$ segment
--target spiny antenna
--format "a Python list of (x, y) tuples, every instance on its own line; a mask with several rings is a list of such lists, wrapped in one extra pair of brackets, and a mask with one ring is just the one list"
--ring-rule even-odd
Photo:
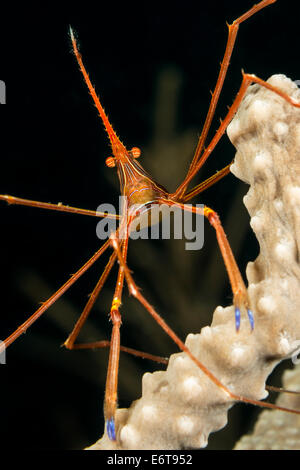
[(77, 42), (72, 28), (70, 25), (70, 35), (72, 43), (74, 53), (81, 71), (84, 77), (84, 79), (88, 87), (90, 93), (98, 110), (100, 116), (102, 120), (111, 143), (112, 148), (121, 146), (124, 147), (113, 129), (105, 112), (96, 93), (94, 88), (91, 82), (88, 74), (83, 64), (81, 55), (79, 52)]

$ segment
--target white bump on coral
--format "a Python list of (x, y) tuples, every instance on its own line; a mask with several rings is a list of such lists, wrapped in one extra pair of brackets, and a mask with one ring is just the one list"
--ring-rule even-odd
[[(211, 340), (212, 336), (212, 331), (211, 327), (207, 326), (205, 328), (204, 326), (201, 330), (202, 337), (207, 340)], [(222, 311), (223, 313), (223, 309), (219, 307), (216, 310), (216, 312), (217, 314), (221, 312)]]
[(187, 357), (185, 357), (181, 355), (177, 357), (176, 357), (173, 363), (173, 367), (174, 367), (177, 369), (184, 370), (188, 365), (190, 361), (191, 360)]
[(231, 355), (231, 361), (233, 365), (238, 366), (243, 366), (245, 362), (249, 360), (247, 352), (247, 348), (248, 349), (246, 345), (240, 342), (236, 342), (234, 343), (233, 343), (230, 355)]
[(194, 376), (190, 376), (186, 378), (185, 378), (182, 383), (182, 392), (184, 393), (187, 400), (192, 400), (198, 397), (202, 391), (202, 388), (200, 384), (198, 379)]
[(269, 119), (272, 113), (272, 107), (269, 102), (265, 100), (257, 99), (252, 102), (252, 104), (249, 108), (249, 112), (250, 118), (261, 121), (265, 121)]
[(274, 134), (279, 138), (283, 137), (288, 133), (289, 129), (288, 125), (284, 122), (279, 121), (274, 124), (273, 129)]
[(283, 332), (280, 334), (279, 345), (280, 351), (281, 353), (286, 355), (290, 353), (291, 351), (291, 342), (289, 336), (287, 332)]
[(264, 313), (271, 314), (275, 312), (276, 312), (276, 302), (274, 298), (270, 296), (263, 296), (263, 297), (259, 299), (258, 304), (259, 309), (263, 311)]
[(295, 248), (294, 244), (295, 243), (290, 240), (288, 241), (280, 242), (276, 244), (275, 249), (275, 254), (278, 260), (282, 262), (284, 261), (286, 262), (290, 262), (294, 257), (294, 248)]
[(256, 207), (255, 199), (253, 197), (253, 191), (251, 187), (250, 186), (248, 193), (243, 197), (243, 201), (244, 205), (248, 208), (249, 213), (252, 214), (252, 211), (254, 211)]
[(162, 386), (160, 389), (160, 393), (163, 395), (169, 393), (169, 389), (168, 385), (164, 385), (166, 386)]
[(278, 213), (282, 212), (284, 210), (284, 206), (282, 200), (278, 199), (276, 199), (273, 204), (274, 204), (274, 207)]
[(142, 383), (143, 389), (147, 389), (149, 385), (150, 385), (152, 380), (151, 375), (151, 374), (147, 372), (143, 375), (142, 379)]
[(235, 119), (234, 121), (233, 119), (227, 128), (227, 133), (230, 139), (235, 139), (240, 133), (240, 123), (238, 119)]
[[(276, 87), (277, 87), (283, 91), (288, 94), (292, 94), (295, 89), (297, 89), (297, 85), (293, 82), (287, 77), (283, 74), (277, 74), (270, 77), (269, 81), (267, 82), (271, 84)], [(277, 101), (276, 97), (273, 99)]]
[(123, 426), (120, 432), (120, 439), (124, 447), (134, 448), (137, 444), (139, 436), (137, 432), (133, 426), (128, 424), (124, 426)]
[(188, 347), (190, 347), (190, 345), (192, 345), (196, 338), (197, 341), (197, 336), (194, 334), (190, 333), (190, 335), (189, 333), (186, 339), (186, 344), (189, 345)]
[(250, 221), (250, 225), (255, 232), (259, 231), (263, 229), (263, 225), (265, 221), (264, 217), (263, 217), (259, 215), (256, 215), (252, 217)]
[(230, 171), (236, 176), (239, 178), (240, 178), (242, 173), (239, 166), (236, 162), (233, 162), (230, 167)]
[(272, 166), (272, 159), (269, 152), (265, 151), (260, 151), (255, 155), (254, 162), (254, 170), (255, 170), (260, 173), (264, 173), (266, 170)]
[(287, 279), (283, 279), (281, 285), (283, 290), (288, 291), (289, 285), (289, 283)]
[(300, 186), (292, 186), (288, 188), (288, 193), (290, 200), (290, 202), (293, 206), (294, 204), (299, 206), (300, 204)]
[(218, 306), (216, 309), (216, 313), (219, 314), (220, 312), (220, 314), (224, 313), (225, 309), (221, 306)]
[(177, 428), (179, 433), (181, 434), (188, 435), (193, 433), (194, 429), (194, 421), (188, 416), (185, 415), (178, 417), (176, 421), (177, 423)]
[(154, 420), (159, 418), (158, 415), (157, 408), (152, 405), (146, 405), (142, 407), (141, 412), (144, 418), (144, 419), (154, 421)]

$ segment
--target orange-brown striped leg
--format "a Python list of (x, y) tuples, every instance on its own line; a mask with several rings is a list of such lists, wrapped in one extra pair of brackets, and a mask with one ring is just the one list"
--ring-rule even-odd
[(291, 390), (285, 389), (281, 387), (277, 387), (268, 385), (266, 385), (266, 389), (272, 392), (281, 393), (286, 393), (299, 395), (300, 393), (300, 391)]
[(72, 275), (68, 281), (62, 286), (45, 302), (21, 325), (7, 338), (1, 343), (0, 348), (0, 352), (11, 344), (33, 324), (41, 315), (77, 281), (95, 262), (105, 251), (110, 245), (110, 240), (107, 240), (97, 252), (79, 269), (76, 273)]
[[(102, 274), (93, 291), (89, 297), (88, 301), (83, 311), (75, 325), (72, 331), (65, 342), (64, 341), (64, 346), (69, 349), (79, 349), (80, 345), (74, 344), (78, 335), (90, 312), (97, 299), (110, 272), (115, 262), (117, 257), (115, 253), (113, 252)], [(91, 348), (95, 347), (93, 343), (89, 343)]]
[[(195, 153), (187, 175), (188, 177), (199, 161), (199, 167), (201, 167), (206, 159), (200, 159), (200, 156), (204, 147), (204, 145), (215, 111), (227, 72), (238, 31), (239, 25), (259, 11), (277, 0), (264, 0), (254, 6), (252, 8), (235, 20), (232, 24), (228, 25), (228, 37), (225, 51), (214, 92), (213, 92), (209, 108), (203, 128), (199, 139)], [(176, 194), (182, 199), (188, 185), (182, 187), (181, 193)]]
[(185, 189), (202, 166), (216, 146), (233, 118), (248, 88), (252, 83), (256, 83), (275, 93), (293, 106), (300, 108), (300, 103), (297, 102), (285, 93), (268, 83), (254, 75), (242, 72), (243, 77), (241, 85), (235, 99), (223, 121), (221, 123), (214, 137), (203, 153), (201, 159), (187, 175), (183, 181), (174, 193), (170, 195), (171, 199), (176, 201), (180, 200), (180, 195), (182, 194), (182, 190)]
[(300, 411), (283, 407), (273, 404), (250, 399), (233, 393), (203, 364), (194, 356), (188, 348), (149, 303), (141, 293), (138, 287), (135, 283), (125, 260), (122, 255), (117, 238), (116, 238), (114, 234), (111, 237), (111, 243), (118, 256), (119, 262), (123, 268), (130, 293), (138, 300), (155, 320), (182, 351), (186, 353), (190, 358), (204, 373), (212, 382), (233, 400), (247, 403), (265, 408), (275, 409), (300, 415)]
[(110, 440), (116, 441), (115, 414), (117, 407), (117, 399), (118, 377), (120, 347), (120, 336), (121, 316), (119, 311), (116, 307), (112, 307), (110, 314), (110, 318), (113, 324), (110, 345), (110, 350), (105, 392), (104, 413), (107, 433)]
[[(120, 266), (115, 290), (110, 312), (110, 319), (113, 323), (110, 345), (110, 349), (108, 366), (105, 391), (104, 410), (106, 428), (109, 439), (116, 440), (115, 418), (115, 414), (117, 407), (118, 369), (119, 371), (120, 339), (121, 313), (118, 311), (121, 304), (123, 287), (124, 285), (124, 270), (122, 266)], [(128, 228), (127, 230), (127, 236), (122, 243), (122, 257), (126, 260), (127, 258), (128, 242)], [(112, 236), (116, 237), (116, 233)]]
[[(131, 355), (163, 364), (168, 364), (168, 358), (151, 354), (146, 352), (127, 347), (120, 345), (120, 351), (124, 352)], [(89, 343), (78, 343), (73, 345), (72, 349), (76, 350), (89, 349), (98, 349), (103, 348), (110, 347), (110, 341), (106, 340), (100, 340), (102, 341), (97, 341)]]
[(219, 181), (229, 173), (231, 164), (229, 164), (221, 170), (216, 173), (195, 187), (183, 196), (182, 201), (183, 202), (185, 203), (189, 201), (193, 198), (213, 185)]
[[(87, 303), (81, 315), (75, 325), (72, 331), (63, 345), (68, 349), (72, 350), (93, 349), (110, 347), (110, 341), (106, 340), (84, 343), (75, 343), (76, 340), (94, 304), (97, 299), (102, 288), (114, 264), (117, 257), (116, 253), (113, 252), (96, 286), (91, 294)], [(168, 359), (160, 356), (155, 355), (142, 351), (120, 345), (120, 351), (142, 358), (151, 360), (155, 362), (166, 364), (168, 363)]]
[(188, 211), (205, 216), (213, 227), (215, 228), (218, 243), (224, 262), (229, 278), (233, 294), (233, 300), (235, 307), (235, 318), (236, 330), (238, 331), (240, 327), (241, 311), (242, 306), (246, 308), (251, 328), (252, 330), (254, 327), (254, 321), (252, 312), (250, 309), (249, 299), (246, 287), (241, 275), (225, 233), (217, 213), (208, 207), (199, 208), (189, 205), (163, 199), (158, 202), (172, 206), (174, 205)]
[(64, 205), (61, 203), (56, 204), (48, 203), (25, 199), (9, 195), (0, 195), (0, 200), (4, 200), (9, 204), (21, 205), (38, 208), (58, 211), (63, 212), (73, 213), (92, 216), (99, 217), (107, 217), (113, 219), (121, 219), (120, 215), (116, 214), (110, 214), (108, 213), (82, 209), (66, 205)]
[(186, 352), (189, 356), (208, 377), (220, 388), (226, 393), (230, 396), (231, 392), (193, 355), (186, 346), (175, 333), (149, 303), (141, 293), (139, 288), (136, 285), (133, 279), (129, 269), (126, 264), (126, 261), (123, 256), (120, 249), (118, 241), (114, 234), (110, 237), (112, 245), (118, 256), (119, 262), (124, 271), (124, 273), (130, 294), (134, 296), (139, 301), (155, 320), (182, 351)]
[(246, 287), (236, 262), (227, 238), (217, 213), (211, 209), (205, 206), (204, 209), (204, 216), (207, 217), (210, 223), (215, 228), (218, 243), (226, 268), (229, 278), (233, 294), (233, 301), (235, 308), (235, 320), (236, 330), (239, 332), (241, 316), (241, 309), (242, 307), (246, 308), (251, 328), (252, 331), (254, 327), (254, 320), (252, 311), (250, 309), (250, 303)]

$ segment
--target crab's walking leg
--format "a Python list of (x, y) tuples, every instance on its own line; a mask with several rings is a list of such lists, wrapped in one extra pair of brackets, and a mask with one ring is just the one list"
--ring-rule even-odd
[(227, 166), (220, 170), (210, 177), (196, 186), (191, 190), (183, 196), (182, 201), (184, 203), (189, 201), (193, 198), (213, 185), (219, 181), (224, 177), (229, 174), (231, 164), (227, 165)]
[(117, 238), (112, 234), (111, 239), (112, 245), (118, 256), (119, 261), (120, 265), (123, 269), (130, 294), (137, 298), (139, 301), (156, 321), (168, 335), (177, 345), (182, 351), (186, 352), (189, 356), (208, 377), (220, 388), (226, 393), (230, 395), (231, 392), (191, 353), (187, 347), (173, 331), (162, 318), (149, 303), (141, 293), (139, 289), (136, 285), (128, 268), (122, 253), (121, 252)]
[[(113, 252), (99, 280), (90, 296), (88, 301), (83, 311), (70, 334), (64, 344), (66, 348), (71, 350), (94, 349), (110, 347), (111, 342), (107, 340), (103, 340), (85, 343), (75, 343), (76, 340), (91, 310), (94, 305), (107, 278), (117, 258), (117, 254)], [(169, 359), (131, 348), (120, 345), (120, 350), (129, 354), (157, 362), (167, 364)]]
[[(64, 341), (64, 346), (69, 349), (78, 349), (83, 345), (78, 344), (74, 344), (77, 337), (91, 310), (95, 303), (112, 268), (115, 262), (117, 257), (115, 253), (113, 252), (102, 274), (93, 291), (89, 297), (89, 299), (84, 309), (76, 323), (72, 331), (65, 342)], [(96, 346), (96, 343), (89, 343), (89, 348), (100, 347), (100, 345)], [(86, 344), (85, 350), (88, 346)], [(83, 349), (83, 347), (80, 348)]]
[[(236, 263), (226, 236), (218, 216), (211, 208), (204, 207), (202, 213), (209, 221), (216, 231), (217, 239), (229, 277), (234, 297), (236, 324), (237, 331), (240, 326), (240, 309), (243, 304), (246, 308), (252, 330), (254, 325), (253, 315), (249, 307), (249, 302), (246, 288)], [(180, 207), (184, 210), (191, 210), (196, 213), (201, 213), (200, 209), (193, 208), (186, 206), (177, 200), (177, 192), (188, 184), (200, 169), (202, 160), (207, 158), (213, 150), (217, 144), (237, 110), (250, 84), (254, 82), (262, 86), (275, 93), (292, 105), (296, 107), (300, 108), (300, 104), (285, 93), (270, 84), (255, 76), (250, 74), (243, 73), (243, 80), (239, 91), (223, 122), (221, 124), (215, 136), (203, 154), (200, 161), (196, 164), (193, 171), (188, 175), (175, 193), (170, 195), (170, 200), (161, 200), (160, 202), (171, 206), (174, 204)], [(185, 195), (187, 196), (182, 198), (184, 202), (200, 192), (202, 188), (201, 184)], [(214, 181), (214, 176), (212, 177), (212, 185)], [(218, 176), (215, 176), (216, 181)], [(206, 182), (203, 182), (204, 187)]]
[(182, 351), (186, 353), (190, 358), (208, 378), (232, 400), (239, 401), (266, 408), (276, 409), (287, 412), (300, 415), (300, 411), (279, 406), (272, 403), (263, 402), (238, 395), (232, 392), (202, 363), (193, 355), (189, 349), (180, 339), (176, 334), (166, 323), (162, 318), (149, 303), (141, 293), (134, 281), (129, 269), (122, 255), (117, 238), (116, 238), (114, 234), (111, 237), (111, 243), (118, 256), (120, 266), (123, 267), (125, 277), (130, 292), (145, 308), (148, 312)]
[(43, 202), (21, 198), (9, 195), (0, 195), (0, 200), (4, 200), (9, 204), (21, 205), (38, 208), (63, 212), (73, 213), (92, 216), (99, 217), (107, 217), (113, 219), (119, 219), (122, 217), (117, 214), (111, 214), (104, 212), (95, 211), (78, 208), (66, 205), (64, 205), (61, 203), (56, 204)]
[[(215, 111), (227, 72), (229, 66), (230, 60), (236, 39), (239, 27), (239, 25), (259, 11), (277, 0), (264, 0), (252, 7), (252, 8), (235, 20), (232, 24), (228, 25), (228, 37), (225, 51), (214, 92), (213, 92), (205, 122), (197, 145), (196, 150), (187, 175), (189, 176), (199, 161), (200, 168), (204, 163), (207, 158), (200, 158), (205, 142)], [(178, 197), (183, 197), (187, 187), (187, 186), (181, 188), (181, 191), (176, 193)]]
[(256, 83), (275, 93), (293, 106), (300, 108), (300, 103), (299, 103), (282, 91), (265, 81), (254, 75), (242, 72), (243, 79), (239, 90), (233, 103), (224, 119), (221, 123), (215, 135), (203, 153), (201, 158), (191, 171), (187, 175), (183, 181), (174, 193), (170, 195), (172, 200), (182, 200), (177, 196), (182, 193), (182, 189), (186, 188), (193, 178), (197, 173), (216, 146), (233, 118), (248, 88), (252, 83)]
[[(110, 345), (109, 361), (108, 366), (106, 382), (104, 406), (104, 413), (108, 437), (112, 440), (116, 440), (115, 418), (115, 414), (117, 406), (117, 398), (118, 376), (119, 365), (120, 345), (120, 338), (121, 316), (119, 309), (121, 302), (124, 283), (124, 268), (120, 265), (113, 299), (110, 312), (110, 319), (113, 325), (112, 330)], [(122, 242), (122, 259), (126, 260), (128, 247), (128, 228), (127, 231), (127, 236)], [(116, 233), (112, 236), (116, 238)]]
[(42, 305), (21, 325), (8, 337), (2, 342), (0, 348), (0, 352), (7, 347), (17, 339), (21, 334), (25, 333), (28, 328), (60, 297), (83, 275), (95, 262), (105, 251), (110, 245), (110, 241), (108, 239), (97, 252), (79, 269), (76, 273), (72, 275), (68, 281), (63, 285), (46, 301)]
[(161, 198), (160, 203), (172, 206), (174, 205), (184, 210), (205, 216), (213, 227), (215, 228), (218, 243), (228, 274), (234, 298), (235, 312), (235, 318), (236, 330), (238, 331), (240, 327), (241, 311), (242, 305), (246, 308), (251, 328), (253, 331), (254, 325), (254, 319), (250, 306), (246, 287), (243, 280), (233, 254), (227, 238), (217, 213), (210, 208), (206, 206), (199, 208), (193, 206), (167, 200)]

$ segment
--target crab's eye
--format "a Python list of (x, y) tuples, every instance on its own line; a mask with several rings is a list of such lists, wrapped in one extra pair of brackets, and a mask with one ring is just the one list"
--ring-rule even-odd
[(133, 158), (139, 158), (141, 154), (141, 150), (137, 147), (133, 147), (131, 150), (131, 154)]
[(111, 168), (115, 167), (115, 158), (113, 157), (108, 157), (105, 161), (106, 165)]

